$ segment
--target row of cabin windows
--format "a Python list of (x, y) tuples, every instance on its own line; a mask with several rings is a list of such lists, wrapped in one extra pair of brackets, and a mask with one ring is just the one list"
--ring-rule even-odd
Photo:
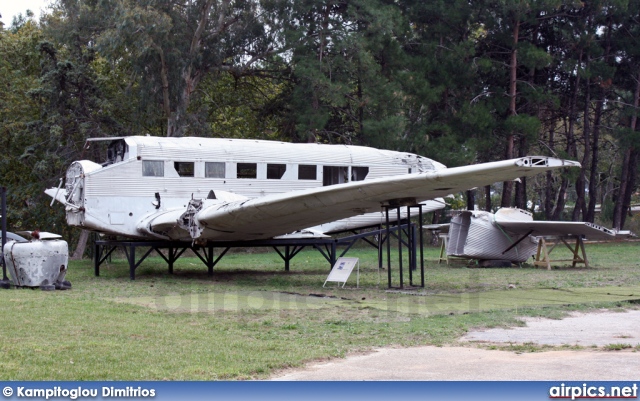
[[(324, 186), (355, 181), (361, 181), (365, 179), (369, 171), (369, 167), (359, 167), (333, 166), (323, 166), (323, 184)], [(146, 160), (142, 162), (142, 170), (143, 176), (152, 177), (164, 177), (164, 161)], [(226, 178), (226, 164), (223, 162), (205, 162), (204, 174), (205, 178)], [(239, 179), (257, 179), (257, 163), (236, 163), (236, 177)], [(174, 168), (180, 177), (195, 177), (195, 166), (194, 162), (174, 162)], [(298, 180), (317, 180), (317, 165), (298, 165)], [(282, 179), (287, 169), (287, 164), (267, 164), (266, 175), (266, 179)]]

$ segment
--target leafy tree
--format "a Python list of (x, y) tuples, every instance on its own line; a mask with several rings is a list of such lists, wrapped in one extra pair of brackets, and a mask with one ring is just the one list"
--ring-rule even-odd
[(9, 224), (15, 229), (31, 229), (40, 228), (45, 224), (51, 223), (50, 213), (42, 214), (36, 212), (43, 201), (42, 186), (43, 174), (48, 174), (46, 162), (30, 162), (33, 152), (33, 145), (38, 143), (40, 139), (32, 135), (31, 122), (39, 117), (39, 108), (37, 103), (25, 94), (38, 85), (39, 66), (41, 58), (36, 46), (42, 38), (42, 32), (36, 23), (31, 20), (19, 19), (8, 29), (0, 31), (0, 79), (3, 87), (0, 93), (0, 147), (3, 151), (0, 155), (0, 177), (2, 177), (2, 185), (8, 187), (8, 207), (7, 212)]
[(292, 45), (292, 86), (287, 101), (291, 106), (290, 119), (294, 121), (298, 140), (367, 144), (374, 146), (397, 147), (398, 137), (392, 131), (401, 132), (405, 121), (399, 109), (403, 100), (401, 86), (396, 76), (402, 63), (403, 57), (400, 41), (407, 29), (398, 8), (394, 5), (379, 1), (305, 1), (296, 2), (292, 19), (297, 29), (287, 34), (288, 40)]
[(409, 150), (433, 157), (451, 166), (467, 164), (480, 160), (476, 152), (485, 143), (485, 138), (492, 129), (494, 120), (483, 106), (475, 101), (475, 96), (482, 91), (479, 85), (479, 72), (481, 68), (475, 62), (476, 45), (479, 27), (468, 1), (436, 1), (432, 2), (406, 1), (402, 3), (412, 27), (411, 36), (406, 39), (405, 50), (408, 56), (407, 66), (411, 73), (404, 75), (403, 86), (407, 99), (403, 113), (408, 119), (408, 128), (403, 136), (410, 144)]
[(623, 157), (620, 171), (619, 186), (615, 192), (613, 219), (613, 227), (620, 230), (624, 227), (627, 214), (631, 204), (632, 195), (637, 190), (638, 160), (640, 149), (640, 128), (638, 120), (640, 113), (640, 60), (639, 55), (640, 48), (636, 39), (640, 33), (638, 22), (640, 22), (640, 5), (636, 2), (629, 2), (629, 8), (624, 18), (614, 33), (615, 39), (610, 42), (616, 45), (615, 54), (620, 63), (614, 82), (619, 96), (616, 103), (620, 105), (620, 123), (616, 133), (617, 139), (623, 152)]
[(186, 1), (182, 0), (152, 0), (138, 1), (128, 0), (117, 2), (101, 1), (80, 3), (75, 0), (60, 0), (61, 13), (76, 7), (82, 19), (87, 13), (100, 17), (95, 25), (96, 33), (95, 45), (99, 52), (112, 63), (124, 63), (131, 80), (131, 89), (138, 91), (139, 110), (151, 114), (151, 118), (158, 114), (154, 108), (160, 104), (161, 116), (165, 120), (166, 136), (181, 136), (185, 134), (199, 134), (189, 127), (201, 128), (205, 126), (193, 120), (198, 117), (198, 112), (190, 112), (191, 103), (201, 82), (210, 73), (225, 71), (237, 77), (253, 74), (267, 57), (282, 50), (283, 41), (280, 36), (282, 31), (278, 26), (286, 17), (287, 3), (278, 1), (210, 0)]
[(269, 76), (252, 75), (235, 78), (230, 74), (225, 72), (208, 75), (201, 83), (201, 94), (194, 103), (193, 108), (201, 113), (207, 113), (200, 118), (207, 126), (200, 131), (210, 131), (214, 135), (219, 137), (252, 138), (279, 140), (285, 139), (286, 134), (282, 129), (282, 115), (278, 101), (287, 84)]

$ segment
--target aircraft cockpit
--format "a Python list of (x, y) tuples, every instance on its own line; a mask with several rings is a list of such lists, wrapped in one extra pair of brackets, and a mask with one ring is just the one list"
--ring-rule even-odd
[(112, 138), (91, 138), (86, 141), (83, 152), (83, 158), (99, 164), (103, 167), (117, 163), (127, 159), (129, 151), (129, 146), (122, 137), (116, 137)]
[(107, 165), (117, 163), (123, 161), (126, 153), (128, 153), (128, 147), (124, 140), (125, 139), (119, 139), (114, 141), (110, 143), (107, 149), (107, 162), (106, 160)]

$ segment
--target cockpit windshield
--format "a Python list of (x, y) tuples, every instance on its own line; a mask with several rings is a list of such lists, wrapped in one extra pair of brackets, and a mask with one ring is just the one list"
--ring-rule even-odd
[(123, 139), (119, 139), (110, 143), (107, 150), (107, 160), (108, 164), (117, 163), (123, 161), (124, 157), (127, 152), (127, 145)]
[(85, 143), (83, 158), (90, 160), (103, 166), (106, 166), (120, 162), (126, 159), (129, 150), (128, 146), (123, 138), (91, 138)]

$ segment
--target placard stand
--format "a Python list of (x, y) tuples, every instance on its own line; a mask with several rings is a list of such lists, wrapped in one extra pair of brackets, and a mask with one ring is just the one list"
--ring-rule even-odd
[(353, 270), (353, 268), (357, 266), (357, 288), (359, 288), (359, 258), (342, 257), (337, 260), (328, 276), (323, 285), (324, 288), (328, 281), (335, 282), (342, 282), (342, 288), (344, 288), (349, 277)]

